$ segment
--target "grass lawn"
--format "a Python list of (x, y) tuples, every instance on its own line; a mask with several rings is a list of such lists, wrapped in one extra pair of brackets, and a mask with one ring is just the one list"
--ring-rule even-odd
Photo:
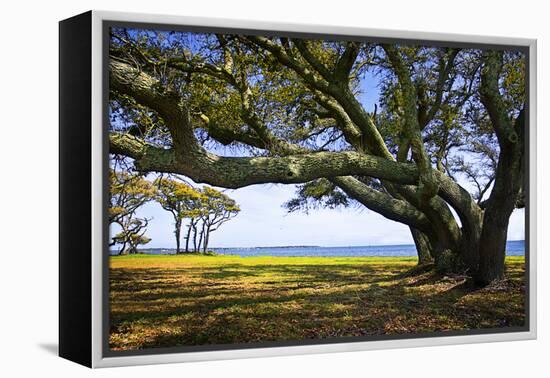
[(507, 280), (489, 287), (477, 290), (462, 276), (439, 276), (429, 272), (414, 272), (416, 258), (342, 257), (338, 258), (294, 257), (178, 256), (131, 255), (110, 257), (110, 347), (114, 350), (122, 350), (195, 345), (312, 339), (333, 337), (412, 333), (517, 326), (524, 326), (524, 257), (507, 257)]

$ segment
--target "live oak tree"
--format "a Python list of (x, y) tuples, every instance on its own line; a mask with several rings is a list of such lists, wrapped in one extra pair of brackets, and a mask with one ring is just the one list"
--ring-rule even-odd
[(149, 220), (145, 218), (139, 218), (125, 217), (122, 223), (120, 232), (113, 236), (113, 242), (116, 244), (121, 244), (120, 255), (133, 254), (139, 253), (137, 247), (148, 243), (152, 240), (145, 235)]
[[(111, 153), (133, 159), (136, 170), (143, 172), (164, 172), (185, 175), (196, 182), (229, 188), (265, 183), (286, 183), (303, 184), (290, 206), (297, 210), (310, 201), (333, 206), (354, 202), (409, 227), (422, 263), (433, 259), (439, 270), (459, 270), (469, 272), (482, 285), (503, 277), (506, 238), (510, 215), (516, 206), (523, 206), (525, 115), (525, 56), (520, 52), (497, 49), (462, 49), (346, 41), (326, 41), (256, 36), (174, 33), (117, 29), (112, 31), (110, 50)], [(374, 109), (368, 109), (361, 96), (370, 90), (367, 83), (377, 80), (380, 99)], [(231, 157), (214, 153), (220, 144), (233, 147)]]
[[(180, 239), (182, 223), (185, 218), (190, 218), (192, 223), (201, 214), (202, 200), (203, 195), (196, 190), (191, 186), (177, 180), (160, 177), (153, 182), (157, 188), (157, 192), (155, 196), (156, 201), (160, 204), (162, 208), (168, 211), (172, 214), (174, 221), (174, 234), (176, 241), (176, 252), (178, 255), (181, 251), (180, 246)], [(190, 232), (187, 233), (185, 252), (188, 252)], [(189, 230), (194, 226), (191, 224)]]
[(109, 214), (109, 223), (119, 223), (122, 218), (135, 214), (136, 210), (152, 199), (155, 191), (151, 183), (139, 175), (131, 174), (124, 170), (118, 170), (110, 169), (109, 173), (110, 187), (110, 202), (108, 214)]
[(211, 233), (217, 230), (220, 226), (228, 221), (239, 213), (240, 209), (235, 200), (232, 199), (225, 194), (206, 185), (201, 191), (202, 195), (201, 208), (201, 213), (200, 217), (203, 225), (201, 234), (202, 238), (202, 244), (203, 252), (206, 254)]
[(121, 244), (120, 254), (126, 254), (137, 253), (137, 249), (138, 245), (149, 243), (150, 239), (144, 236), (148, 223), (148, 219), (144, 218), (138, 218), (135, 213), (139, 208), (152, 199), (155, 193), (155, 190), (150, 182), (146, 180), (138, 174), (130, 174), (127, 170), (111, 168), (109, 173), (110, 185), (110, 203), (108, 212), (110, 225), (116, 224), (121, 230), (111, 238), (110, 246)]
[(206, 253), (211, 233), (218, 229), (221, 225), (237, 215), (240, 209), (236, 202), (225, 194), (213, 188), (206, 186), (201, 189), (195, 188), (188, 184), (174, 179), (159, 177), (154, 182), (157, 192), (154, 198), (163, 208), (172, 214), (174, 221), (174, 233), (176, 241), (176, 254), (181, 253), (180, 242), (181, 229), (185, 219), (189, 219), (188, 228), (186, 238), (185, 252), (189, 252), (189, 243), (192, 237), (194, 251)]

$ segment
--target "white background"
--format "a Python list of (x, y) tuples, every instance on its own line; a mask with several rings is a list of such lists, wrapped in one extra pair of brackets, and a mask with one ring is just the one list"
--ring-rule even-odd
[(166, 1), (160, 0), (102, 1), (30, 1), (17, 0), (3, 2), (1, 14), (0, 126), (2, 131), (0, 154), (1, 179), (0, 214), (2, 252), (0, 263), (1, 296), (0, 301), (0, 375), (4, 377), (32, 376), (81, 377), (159, 377), (182, 376), (206, 378), (211, 377), (292, 377), (296, 376), (343, 377), (369, 376), (398, 377), (499, 377), (548, 376), (550, 354), (548, 304), (549, 271), (545, 255), (549, 240), (546, 217), (538, 216), (539, 339), (534, 341), (348, 353), (110, 369), (92, 371), (56, 357), (57, 331), (57, 266), (58, 180), (57, 155), (58, 21), (90, 9), (95, 9), (307, 23), (393, 29), (538, 38), (539, 42), (539, 90), (538, 94), (539, 154), (539, 216), (548, 211), (548, 203), (542, 195), (548, 188), (549, 149), (543, 143), (550, 137), (547, 126), (549, 112), (543, 105), (549, 102), (550, 77), (545, 69), (550, 59), (546, 45), (550, 42), (549, 13), (544, 1), (488, 1), (474, 0), (446, 1), (320, 1), (279, 0), (261, 1)]

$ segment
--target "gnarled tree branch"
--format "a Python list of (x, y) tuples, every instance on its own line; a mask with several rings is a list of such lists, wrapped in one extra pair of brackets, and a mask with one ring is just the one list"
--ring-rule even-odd
[(503, 51), (497, 51), (489, 50), (484, 52), (483, 57), (483, 66), (481, 73), (480, 98), (489, 115), (501, 147), (507, 146), (518, 142), (518, 136), (507, 113), (506, 108), (499, 89), (499, 78), (503, 62)]
[(438, 183), (434, 176), (429, 157), (424, 146), (421, 135), (416, 104), (417, 100), (416, 91), (412, 81), (410, 73), (401, 56), (399, 49), (393, 45), (384, 44), (383, 47), (385, 52), (398, 79), (399, 85), (403, 94), (403, 99), (405, 134), (412, 150), (413, 158), (418, 166), (420, 171), (419, 194), (423, 200), (427, 200), (437, 194), (438, 190)]
[(238, 188), (254, 184), (269, 183), (302, 183), (323, 177), (354, 175), (371, 176), (402, 184), (409, 184), (416, 181), (418, 173), (416, 167), (412, 164), (392, 162), (382, 158), (351, 152), (319, 152), (281, 157), (223, 157), (202, 150), (178, 151), (156, 147), (127, 134), (110, 133), (111, 152), (121, 154), (133, 158), (138, 169), (144, 171), (170, 172), (187, 176), (195, 181), (228, 188)]

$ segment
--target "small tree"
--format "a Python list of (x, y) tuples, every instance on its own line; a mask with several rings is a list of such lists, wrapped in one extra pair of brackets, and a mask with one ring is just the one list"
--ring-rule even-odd
[(148, 243), (151, 239), (144, 236), (149, 220), (144, 218), (137, 218), (135, 214), (138, 209), (153, 198), (155, 191), (151, 183), (139, 175), (133, 175), (125, 171), (117, 171), (111, 168), (110, 173), (110, 195), (109, 218), (109, 225), (116, 224), (121, 228), (119, 233), (112, 237), (110, 245), (121, 244), (120, 254), (137, 253), (137, 245)]
[[(161, 206), (172, 214), (174, 221), (174, 233), (176, 241), (176, 252), (178, 255), (181, 251), (180, 246), (180, 239), (182, 223), (184, 218), (190, 218), (193, 220), (198, 217), (198, 209), (200, 206), (202, 195), (192, 187), (184, 183), (162, 177), (155, 180), (155, 185), (157, 189), (156, 199)], [(188, 250), (190, 231), (188, 231), (186, 246), (186, 253)]]
[(137, 246), (149, 243), (152, 240), (144, 235), (148, 224), (148, 219), (133, 218), (127, 217), (121, 231), (113, 237), (114, 242), (122, 245), (119, 254), (121, 255), (138, 253)]
[(139, 175), (133, 175), (125, 171), (117, 171), (110, 169), (110, 195), (109, 218), (109, 223), (121, 223), (123, 218), (133, 215), (137, 209), (152, 199), (155, 193), (155, 189), (150, 182)]
[(223, 193), (210, 187), (206, 186), (202, 190), (202, 204), (201, 219), (203, 223), (201, 234), (203, 252), (206, 253), (209, 241), (210, 233), (218, 229), (221, 225), (237, 215), (241, 211), (235, 200), (232, 199)]

